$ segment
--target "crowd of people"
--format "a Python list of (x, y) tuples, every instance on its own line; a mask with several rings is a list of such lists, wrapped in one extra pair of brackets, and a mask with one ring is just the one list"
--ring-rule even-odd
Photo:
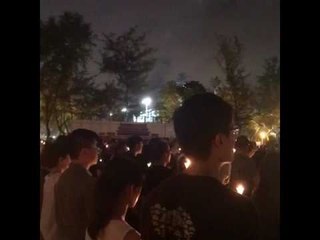
[(40, 195), (41, 212), (40, 217), (40, 235), (43, 240), (156, 240), (173, 239), (177, 240), (192, 239), (280, 239), (280, 209), (280, 156), (277, 147), (265, 145), (258, 147), (244, 135), (238, 136), (238, 130), (234, 122), (232, 107), (216, 95), (209, 93), (195, 95), (188, 99), (174, 112), (173, 119), (176, 139), (172, 141), (168, 139), (154, 138), (146, 141), (139, 136), (131, 136), (125, 141), (120, 139), (105, 142), (93, 131), (86, 129), (76, 129), (66, 136), (60, 136), (52, 142), (46, 142), (41, 152), (40, 180), (41, 184)]

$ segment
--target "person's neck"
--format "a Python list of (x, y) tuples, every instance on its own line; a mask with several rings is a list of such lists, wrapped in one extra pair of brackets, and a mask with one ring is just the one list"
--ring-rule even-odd
[(112, 216), (112, 219), (125, 221), (125, 219), (128, 207), (127, 204), (123, 203), (119, 203), (116, 207)]
[(50, 172), (50, 173), (55, 174), (56, 173), (60, 173), (60, 174), (64, 171), (62, 169), (58, 167), (55, 167), (51, 169)]
[(249, 157), (247, 153), (245, 151), (239, 150), (235, 153), (238, 155), (244, 157)]
[(187, 175), (198, 176), (204, 176), (213, 177), (219, 180), (219, 166), (218, 161), (206, 160), (207, 161), (200, 160), (196, 160), (198, 161), (192, 161), (192, 162), (189, 168), (185, 170), (185, 172)]
[(76, 164), (81, 166), (87, 170), (89, 170), (89, 169), (91, 165), (87, 163), (86, 162), (79, 159), (76, 159), (71, 162), (74, 164)]

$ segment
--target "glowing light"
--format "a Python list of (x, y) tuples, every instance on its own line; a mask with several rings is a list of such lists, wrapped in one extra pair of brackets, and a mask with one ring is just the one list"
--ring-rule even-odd
[(108, 148), (110, 146), (107, 144), (105, 144), (105, 147)]
[(148, 106), (151, 104), (152, 100), (150, 97), (146, 97), (142, 99), (141, 103), (144, 105), (145, 105), (145, 115), (144, 122), (147, 122), (148, 114)]
[(126, 150), (129, 151), (130, 151), (130, 149), (127, 145)]
[(187, 158), (186, 157), (184, 164), (187, 170), (189, 168), (191, 164), (191, 160)]
[(274, 132), (270, 132), (270, 135), (276, 137), (277, 134)]
[(262, 140), (266, 138), (267, 137), (267, 133), (265, 131), (261, 131), (259, 135), (260, 135), (260, 137)]
[(242, 195), (245, 189), (243, 185), (242, 184), (238, 184), (236, 188), (237, 193), (241, 194)]
[(236, 151), (235, 147), (234, 149), (233, 147), (233, 153), (237, 152)]
[(153, 100), (149, 97), (146, 97), (142, 99), (141, 103), (144, 105), (146, 105), (146, 107), (150, 105), (152, 101)]
[(179, 148), (178, 148), (179, 152), (183, 149)]
[(127, 112), (127, 108), (125, 107), (121, 109), (121, 112)]
[(110, 111), (109, 116), (113, 116), (113, 113), (111, 112)]
[(152, 163), (150, 162), (146, 164), (148, 165), (146, 166), (151, 167)]
[(99, 162), (102, 162), (102, 159), (99, 159)]

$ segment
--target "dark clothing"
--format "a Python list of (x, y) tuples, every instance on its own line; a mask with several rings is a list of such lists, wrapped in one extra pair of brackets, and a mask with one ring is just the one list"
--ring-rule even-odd
[(261, 167), (261, 166), (263, 163), (263, 161), (266, 155), (266, 149), (264, 148), (260, 148), (260, 149), (256, 151), (254, 155), (253, 154), (252, 159), (255, 163), (256, 165), (256, 169), (257, 168), (259, 172)]
[(56, 221), (57, 219), (58, 231), (61, 239), (72, 240), (85, 240), (85, 232), (90, 220), (93, 204), (94, 179), (86, 169), (77, 164), (71, 164), (69, 168), (61, 175), (55, 187)]
[(279, 153), (271, 153), (266, 155), (267, 156), (261, 167), (261, 180), (258, 188), (253, 198), (258, 210), (261, 224), (261, 234), (262, 240), (273, 240), (280, 239), (280, 158)]
[(248, 240), (253, 239), (257, 239), (258, 232), (257, 213), (252, 203), (249, 199), (234, 192), (222, 185), (219, 181), (212, 177), (196, 176), (191, 176), (182, 174), (168, 179), (150, 193), (145, 202), (142, 211), (142, 227), (141, 232), (143, 240), (183, 240), (188, 239), (193, 240), (197, 239), (201, 240), (212, 239), (244, 239)]
[(148, 194), (155, 188), (163, 181), (172, 175), (172, 170), (169, 169), (163, 166), (152, 166), (146, 170), (146, 179), (145, 179), (141, 195), (137, 204), (135, 208), (133, 209), (128, 209), (126, 219), (129, 224), (137, 230), (140, 231), (140, 219), (139, 217), (142, 203), (146, 195)]
[(141, 168), (145, 170), (147, 169), (147, 163), (144, 158), (143, 158), (141, 154), (139, 154), (136, 156), (134, 156), (131, 152), (127, 152), (124, 154), (124, 158), (127, 159), (131, 160), (136, 161)]
[(239, 154), (236, 153), (234, 157), (234, 161), (232, 163), (230, 185), (233, 189), (233, 191), (238, 183), (242, 183), (245, 186), (244, 195), (251, 197), (258, 184), (258, 171), (257, 169), (254, 161), (248, 157), (238, 153)]
[(166, 167), (162, 166), (157, 166), (151, 165), (151, 167), (147, 169), (146, 173), (146, 177), (142, 192), (142, 195), (145, 196), (149, 193), (155, 188), (163, 181), (171, 176), (172, 176), (172, 170)]

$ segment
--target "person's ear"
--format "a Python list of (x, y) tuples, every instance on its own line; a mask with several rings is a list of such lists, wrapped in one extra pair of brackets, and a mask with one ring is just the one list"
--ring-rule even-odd
[(221, 134), (217, 134), (214, 138), (212, 142), (215, 147), (218, 148), (224, 143), (223, 135)]

